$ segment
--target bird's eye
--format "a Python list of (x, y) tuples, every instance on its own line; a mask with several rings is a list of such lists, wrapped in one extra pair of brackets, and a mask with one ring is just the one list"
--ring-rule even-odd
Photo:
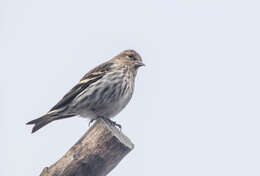
[(135, 56), (133, 55), (135, 54), (130, 54), (129, 57), (135, 60), (136, 60)]

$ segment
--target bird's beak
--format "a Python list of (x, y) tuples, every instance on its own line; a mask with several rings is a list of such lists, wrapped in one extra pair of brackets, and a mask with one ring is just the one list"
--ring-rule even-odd
[(140, 67), (145, 66), (145, 64), (139, 61), (136, 61), (135, 63), (135, 67), (138, 67), (136, 68)]

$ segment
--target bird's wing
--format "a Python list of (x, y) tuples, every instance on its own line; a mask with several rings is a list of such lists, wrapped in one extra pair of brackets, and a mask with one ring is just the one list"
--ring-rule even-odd
[(87, 73), (80, 81), (80, 82), (69, 91), (48, 113), (53, 113), (61, 110), (66, 109), (67, 105), (71, 103), (73, 99), (89, 86), (97, 81), (103, 77), (106, 73), (110, 71), (113, 64), (112, 62), (107, 62), (105, 63), (100, 65), (95, 68)]

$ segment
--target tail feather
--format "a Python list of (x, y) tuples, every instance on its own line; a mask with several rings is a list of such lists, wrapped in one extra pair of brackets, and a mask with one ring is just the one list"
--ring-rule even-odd
[(61, 119), (68, 118), (76, 115), (74, 114), (62, 114), (64, 115), (58, 114), (54, 114), (55, 113), (51, 114), (47, 114), (41, 117), (31, 121), (25, 124), (30, 125), (34, 125), (33, 130), (32, 128), (32, 133), (36, 132), (38, 130), (44, 126), (52, 122), (52, 121)]
[(34, 125), (33, 130), (32, 128), (32, 133), (36, 132), (38, 130), (44, 126), (48, 124), (54, 120), (55, 120), (55, 118), (46, 116), (41, 116), (43, 117), (38, 118), (27, 123), (25, 124), (30, 125)]

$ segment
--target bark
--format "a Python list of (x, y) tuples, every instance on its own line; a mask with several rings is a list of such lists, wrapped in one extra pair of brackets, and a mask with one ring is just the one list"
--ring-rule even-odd
[(98, 119), (83, 136), (63, 157), (50, 167), (45, 168), (42, 172), (40, 176), (104, 176), (108, 174), (112, 169), (116, 167), (119, 162), (135, 147), (130, 140), (121, 132), (115, 127), (109, 123), (101, 119)]

